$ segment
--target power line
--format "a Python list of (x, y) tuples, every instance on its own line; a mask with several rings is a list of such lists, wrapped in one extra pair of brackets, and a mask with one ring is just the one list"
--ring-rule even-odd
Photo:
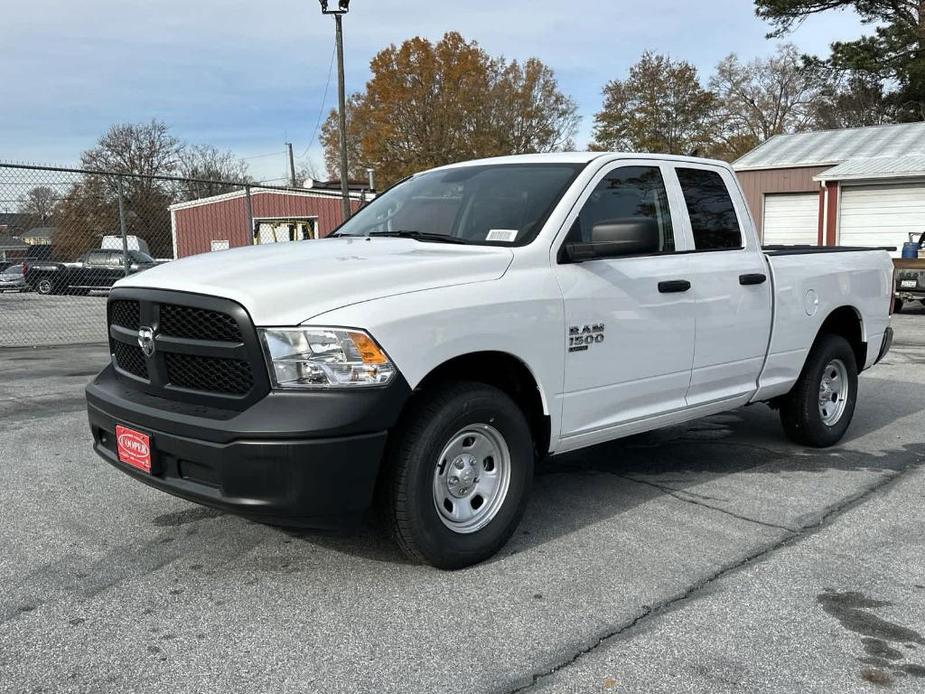
[(308, 145), (303, 152), (300, 158), (304, 158), (307, 154), (313, 144), (323, 117), (326, 99), (332, 76), (336, 51), (336, 44), (332, 51), (327, 79), (322, 98), (317, 121)]
[(273, 156), (278, 156), (286, 154), (284, 151), (276, 151), (276, 152), (254, 155), (246, 157), (241, 157), (242, 160), (248, 160)]

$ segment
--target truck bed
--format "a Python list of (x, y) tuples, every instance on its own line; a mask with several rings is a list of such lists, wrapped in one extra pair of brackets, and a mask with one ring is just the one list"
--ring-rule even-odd
[[(808, 353), (823, 322), (836, 308), (847, 307), (863, 318), (861, 339), (867, 344), (867, 353), (859, 368), (870, 366), (877, 355), (883, 335), (889, 323), (889, 297), (891, 293), (893, 268), (892, 261), (885, 248), (819, 247), (776, 247), (764, 248), (770, 272), (774, 298), (774, 307), (771, 335), (766, 364), (760, 380), (759, 400), (785, 393), (799, 376)], [(840, 253), (837, 263), (828, 257), (827, 253)]]

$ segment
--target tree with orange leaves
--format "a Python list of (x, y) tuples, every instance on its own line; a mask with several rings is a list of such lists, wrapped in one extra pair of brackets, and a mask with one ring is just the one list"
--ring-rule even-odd
[[(418, 36), (380, 51), (370, 63), (372, 75), (363, 92), (352, 95), (347, 106), (348, 155), (351, 179), (365, 180), (365, 168), (374, 168), (379, 183), (384, 186), (417, 171), (452, 162), (499, 155), (554, 151), (571, 147), (578, 122), (575, 103), (560, 91), (552, 69), (533, 57), (521, 63), (491, 56), (474, 41), (468, 42), (459, 34), (451, 31), (436, 44)], [(338, 171), (338, 138), (337, 113), (333, 110), (321, 129), (327, 170)]]

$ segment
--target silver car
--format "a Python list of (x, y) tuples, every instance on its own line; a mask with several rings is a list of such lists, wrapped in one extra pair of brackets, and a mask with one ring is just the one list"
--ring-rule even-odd
[(25, 280), (22, 263), (17, 265), (13, 265), (0, 272), (0, 292), (7, 291), (18, 291), (22, 292), (27, 291), (28, 287)]

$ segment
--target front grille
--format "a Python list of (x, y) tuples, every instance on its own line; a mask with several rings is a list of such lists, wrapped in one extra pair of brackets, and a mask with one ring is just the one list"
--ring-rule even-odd
[(110, 323), (116, 325), (132, 330), (138, 330), (140, 326), (140, 305), (138, 301), (130, 300), (118, 300), (109, 302), (109, 311)]
[(125, 371), (136, 376), (144, 379), (148, 379), (148, 374), (147, 361), (140, 347), (131, 345), (118, 341), (113, 341), (113, 352), (118, 366)]
[[(111, 351), (120, 376), (126, 385), (165, 399), (229, 409), (243, 409), (268, 393), (270, 386), (262, 349), (255, 329), (246, 311), (238, 303), (220, 298), (162, 290), (125, 288), (112, 290), (108, 307)], [(154, 335), (154, 352), (147, 358), (138, 345), (139, 328), (152, 328)]]
[(159, 333), (166, 335), (191, 339), (237, 342), (243, 342), (243, 337), (241, 331), (235, 320), (227, 314), (215, 311), (192, 307), (172, 304), (165, 304), (160, 307), (160, 322)]
[(166, 353), (165, 360), (169, 385), (201, 391), (242, 395), (250, 391), (254, 384), (250, 363), (241, 360), (216, 358), (174, 353)]

